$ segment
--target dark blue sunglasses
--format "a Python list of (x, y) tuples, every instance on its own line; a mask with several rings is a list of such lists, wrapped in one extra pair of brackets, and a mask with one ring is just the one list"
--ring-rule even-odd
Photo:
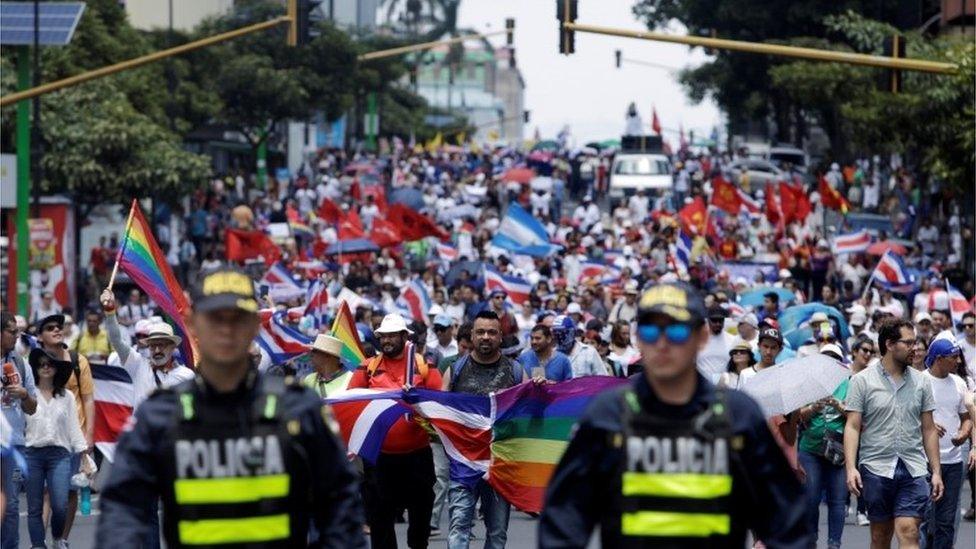
[(639, 339), (643, 342), (649, 344), (655, 344), (660, 339), (662, 332), (669, 342), (673, 344), (684, 344), (690, 339), (692, 331), (691, 325), (687, 324), (670, 324), (663, 328), (653, 324), (651, 325), (642, 325), (638, 327), (637, 332)]

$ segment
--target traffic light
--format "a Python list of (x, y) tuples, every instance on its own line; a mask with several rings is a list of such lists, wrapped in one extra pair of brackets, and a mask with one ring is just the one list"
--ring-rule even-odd
[(523, 110), (523, 122), (525, 123), (529, 123), (530, 121), (530, 110)]
[(575, 23), (578, 12), (578, 0), (556, 0), (557, 4), (557, 20), (560, 22), (559, 53), (566, 54), (570, 54), (575, 52), (575, 31), (563, 27), (563, 23)]
[(291, 20), (289, 25), (288, 42), (289, 46), (303, 46), (309, 43), (314, 37), (318, 36), (318, 31), (314, 29), (315, 24), (322, 19), (320, 10), (318, 8), (323, 0), (288, 0), (287, 12)]
[(617, 69), (621, 68), (622, 54), (621, 50), (617, 49), (616, 51), (615, 49), (615, 63)]
[(513, 44), (513, 40), (515, 24), (515, 18), (506, 18), (505, 22), (506, 32), (507, 30), (506, 39), (506, 45), (512, 48)]
[[(885, 38), (883, 48), (883, 55), (887, 57), (898, 58), (905, 58), (905, 42), (903, 38), (897, 35)], [(895, 94), (899, 93), (902, 85), (902, 74), (901, 70), (895, 69), (887, 69), (883, 71), (883, 77), (881, 85), (881, 89), (889, 91)]]

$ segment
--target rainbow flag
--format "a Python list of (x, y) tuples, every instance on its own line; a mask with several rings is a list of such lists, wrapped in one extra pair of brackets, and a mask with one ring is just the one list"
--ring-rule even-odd
[(340, 359), (348, 369), (354, 369), (364, 363), (366, 359), (365, 353), (359, 338), (354, 318), (348, 305), (344, 300), (340, 304), (339, 309), (331, 327), (330, 334), (340, 340), (343, 345)]
[(165, 256), (153, 237), (150, 227), (137, 202), (133, 198), (126, 230), (116, 260), (118, 265), (173, 321), (176, 331), (182, 338), (181, 351), (186, 364), (191, 367), (195, 366), (196, 347), (194, 338), (187, 328), (186, 319), (191, 309), (189, 302), (168, 264)]
[(593, 397), (601, 392), (626, 383), (625, 379), (603, 376), (592, 376), (549, 385), (523, 384), (494, 394), (496, 412), (492, 424), (491, 460), (486, 481), (504, 498), (518, 509), (529, 512), (541, 512), (548, 482), (567, 446), (574, 426)]

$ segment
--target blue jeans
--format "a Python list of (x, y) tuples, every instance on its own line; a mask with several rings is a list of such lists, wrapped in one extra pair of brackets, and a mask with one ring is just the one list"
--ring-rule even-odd
[(954, 546), (956, 519), (959, 514), (959, 506), (960, 494), (964, 479), (964, 463), (959, 463), (941, 465), (941, 473), (944, 486), (944, 492), (942, 498), (937, 502), (930, 502), (928, 511), (923, 522), (920, 526), (920, 535), (921, 547), (931, 549), (949, 549)]
[(483, 514), (487, 533), (484, 548), (489, 549), (503, 549), (507, 541), (507, 530), (509, 522), (510, 504), (499, 495), (484, 480), (480, 480), (471, 488), (451, 480), (449, 491), (450, 513), (450, 530), (448, 538), (448, 549), (467, 549), (469, 545), (477, 500), (481, 499), (481, 510)]
[[(3, 485), (6, 498), (6, 508), (0, 529), (0, 549), (17, 549), (19, 542), (19, 497), (24, 481), (24, 473), (17, 465), (13, 456), (5, 456), (0, 462), (0, 469), (2, 469)], [(24, 446), (17, 446), (16, 450), (23, 456), (25, 450)]]
[(58, 539), (62, 537), (65, 520), (71, 473), (71, 453), (65, 448), (58, 446), (46, 446), (42, 447), (27, 447), (25, 456), (28, 464), (29, 474), (27, 481), (28, 529), (32, 546), (37, 547), (45, 547), (45, 529), (42, 516), (45, 488), (48, 490), (51, 510), (50, 524), (53, 538)]
[(805, 451), (799, 451), (799, 460), (806, 473), (805, 491), (807, 502), (806, 516), (810, 531), (814, 533), (812, 541), (816, 542), (819, 525), (819, 507), (822, 495), (825, 491), (828, 511), (828, 528), (827, 543), (828, 547), (840, 547), (845, 522), (846, 510), (846, 504), (848, 493), (846, 486), (846, 474), (844, 466), (835, 466), (831, 464), (824, 458)]

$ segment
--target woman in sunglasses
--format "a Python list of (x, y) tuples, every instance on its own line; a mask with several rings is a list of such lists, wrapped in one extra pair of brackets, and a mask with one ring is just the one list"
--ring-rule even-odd
[[(45, 527), (42, 515), (45, 489), (49, 493), (51, 512), (51, 533), (57, 547), (62, 539), (65, 524), (70, 483), (72, 474), (71, 460), (72, 452), (87, 452), (88, 445), (81, 429), (75, 407), (75, 398), (72, 392), (64, 389), (72, 370), (71, 363), (52, 356), (42, 349), (36, 348), (31, 351), (29, 362), (36, 381), (37, 393), (37, 408), (34, 414), (27, 417), (25, 442), (26, 448), (25, 452), (29, 473), (27, 481), (28, 527), (32, 547), (45, 547)], [(89, 460), (81, 459), (82, 472), (91, 473)]]
[(740, 341), (733, 346), (729, 353), (730, 357), (727, 366), (727, 371), (723, 373), (717, 384), (720, 387), (726, 387), (731, 389), (735, 389), (739, 388), (739, 373), (749, 368), (756, 364), (756, 360), (751, 345), (745, 341)]

